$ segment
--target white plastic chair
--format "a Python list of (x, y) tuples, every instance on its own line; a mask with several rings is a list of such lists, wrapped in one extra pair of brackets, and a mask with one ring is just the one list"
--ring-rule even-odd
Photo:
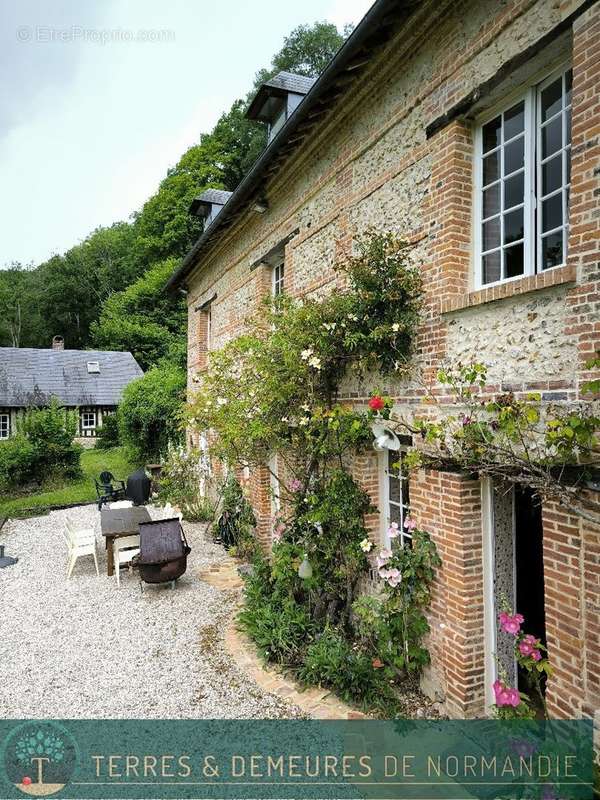
[(93, 555), (97, 575), (99, 576), (99, 572), (96, 551), (96, 541), (94, 529), (88, 528), (77, 528), (71, 519), (67, 517), (63, 534), (68, 547), (68, 556), (67, 579), (71, 576), (76, 561), (80, 556)]
[(140, 539), (139, 535), (133, 534), (133, 535), (116, 538), (113, 544), (113, 556), (117, 587), (120, 587), (120, 567), (125, 564), (130, 564), (134, 557), (138, 555), (140, 551)]
[(129, 508), (133, 506), (133, 502), (129, 500), (122, 500), (118, 501), (110, 502), (105, 504), (105, 507), (111, 509), (118, 509)]

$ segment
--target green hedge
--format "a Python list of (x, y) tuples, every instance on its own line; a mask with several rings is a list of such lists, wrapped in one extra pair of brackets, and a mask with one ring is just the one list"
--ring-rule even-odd
[(167, 451), (169, 442), (175, 443), (182, 440), (181, 413), (185, 399), (186, 379), (186, 372), (177, 366), (165, 363), (149, 370), (145, 375), (129, 384), (124, 391), (122, 400), (118, 410), (120, 442), (139, 458), (149, 460), (156, 460)]

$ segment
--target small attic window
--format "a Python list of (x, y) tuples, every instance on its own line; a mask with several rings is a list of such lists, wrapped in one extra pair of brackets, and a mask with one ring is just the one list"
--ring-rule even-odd
[(308, 77), (287, 72), (281, 72), (261, 85), (246, 112), (246, 117), (268, 124), (268, 143), (272, 140), (285, 124), (315, 82), (314, 78)]
[(98, 361), (91, 361), (87, 362), (87, 372), (90, 374), (99, 374), (100, 372), (100, 365)]

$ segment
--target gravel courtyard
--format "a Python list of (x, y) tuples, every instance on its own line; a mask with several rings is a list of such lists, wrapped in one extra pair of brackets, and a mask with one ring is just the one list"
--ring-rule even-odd
[(1, 655), (0, 716), (6, 718), (279, 718), (299, 716), (299, 709), (262, 690), (234, 664), (221, 647), (221, 637), (237, 597), (234, 591), (220, 591), (199, 578), (199, 571), (226, 558), (223, 549), (204, 534), (203, 526), (183, 523), (191, 549), (187, 571), (173, 591), (167, 586), (147, 586), (141, 594), (137, 576), (123, 571), (119, 590), (114, 577), (107, 577), (104, 543), (97, 533), (100, 578), (96, 576), (92, 556), (78, 559), (71, 578), (66, 580), (67, 550), (61, 531), (67, 514), (79, 525), (91, 527), (99, 514), (94, 506), (85, 506), (31, 519), (7, 521), (0, 534), (7, 554), (20, 557), (17, 564), (0, 571), (0, 649)]

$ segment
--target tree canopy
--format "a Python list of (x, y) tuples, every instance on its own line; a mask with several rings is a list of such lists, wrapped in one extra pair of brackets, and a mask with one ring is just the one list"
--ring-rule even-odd
[(156, 191), (128, 221), (98, 228), (62, 255), (54, 255), (42, 264), (27, 269), (14, 264), (0, 272), (0, 346), (49, 347), (53, 335), (63, 335), (66, 348), (102, 347), (106, 349), (131, 350), (144, 369), (166, 358), (181, 364), (185, 346), (185, 309), (181, 296), (165, 297), (163, 288), (168, 276), (201, 233), (202, 222), (188, 213), (193, 197), (210, 187), (233, 191), (266, 144), (265, 126), (245, 118), (244, 111), (260, 83), (282, 70), (317, 76), (342, 43), (349, 29), (340, 34), (332, 23), (318, 22), (313, 25), (301, 25), (290, 33), (268, 67), (258, 72), (247, 96), (234, 102), (229, 110), (223, 113), (211, 132), (200, 135), (199, 142), (190, 147), (167, 173)]

